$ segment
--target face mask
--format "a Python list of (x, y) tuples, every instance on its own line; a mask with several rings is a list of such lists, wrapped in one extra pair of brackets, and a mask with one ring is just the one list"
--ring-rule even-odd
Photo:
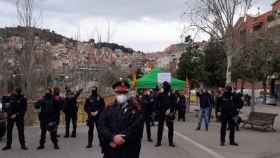
[(93, 89), (92, 94), (93, 96), (97, 96), (97, 91), (94, 91)]
[(170, 90), (170, 88), (168, 87), (163, 87), (164, 91), (165, 92), (171, 91)]
[(119, 104), (121, 104), (125, 103), (128, 99), (129, 98), (125, 95), (124, 94), (120, 95), (118, 95), (117, 94), (116, 99)]

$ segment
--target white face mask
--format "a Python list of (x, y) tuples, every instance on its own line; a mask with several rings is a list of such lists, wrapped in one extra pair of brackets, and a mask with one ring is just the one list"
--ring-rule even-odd
[(124, 103), (128, 100), (128, 96), (127, 96), (123, 94), (119, 95), (118, 96), (117, 94), (116, 99), (119, 104), (123, 104)]

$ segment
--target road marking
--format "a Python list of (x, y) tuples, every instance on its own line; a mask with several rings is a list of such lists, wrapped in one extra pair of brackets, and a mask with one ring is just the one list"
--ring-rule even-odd
[(225, 158), (225, 157), (219, 154), (213, 150), (201, 144), (186, 136), (178, 132), (174, 131), (175, 135), (176, 135), (191, 143), (197, 147), (213, 156), (215, 158)]

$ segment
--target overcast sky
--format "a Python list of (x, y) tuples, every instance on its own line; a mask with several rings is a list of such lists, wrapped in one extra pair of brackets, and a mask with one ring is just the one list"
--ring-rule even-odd
[[(91, 38), (96, 38), (96, 33), (98, 32), (102, 34), (102, 38), (106, 41), (108, 24), (110, 23), (112, 35), (111, 36), (111, 42), (115, 42), (137, 50), (148, 52), (155, 51), (159, 51), (170, 45), (181, 41), (180, 37), (184, 23), (181, 17), (182, 13), (186, 10), (185, 0), (36, 0), (36, 7), (41, 13), (39, 25), (44, 28), (48, 28), (68, 37), (78, 37), (82, 40), (87, 40)], [(17, 18), (15, 4), (15, 0), (0, 0), (0, 27), (11, 26), (17, 26)], [(250, 12), (252, 14), (256, 14), (259, 7), (261, 12), (268, 11), (271, 7), (271, 3), (275, 0), (254, 0), (254, 4)], [(207, 36), (201, 35), (196, 37), (199, 40), (207, 38)]]

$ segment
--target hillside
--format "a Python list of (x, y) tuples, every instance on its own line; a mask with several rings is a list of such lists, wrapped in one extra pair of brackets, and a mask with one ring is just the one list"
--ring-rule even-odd
[[(74, 39), (66, 37), (48, 29), (31, 28), (33, 29), (32, 32), (33, 32), (35, 36), (37, 36), (42, 40), (49, 42), (53, 45), (55, 45), (59, 43), (63, 43), (63, 41), (67, 41), (68, 42), (77, 44), (78, 41)], [(129, 54), (137, 52), (131, 48), (128, 48), (124, 46), (115, 43), (99, 42), (97, 43), (96, 44), (94, 39), (89, 39), (91, 40), (84, 42), (87, 43), (95, 43), (96, 48), (109, 48), (115, 52), (118, 53), (118, 52), (131, 53)], [(0, 37), (3, 39), (7, 39), (11, 37), (23, 37), (26, 29), (23, 27), (20, 26), (16, 27), (12, 27), (0, 28)]]

